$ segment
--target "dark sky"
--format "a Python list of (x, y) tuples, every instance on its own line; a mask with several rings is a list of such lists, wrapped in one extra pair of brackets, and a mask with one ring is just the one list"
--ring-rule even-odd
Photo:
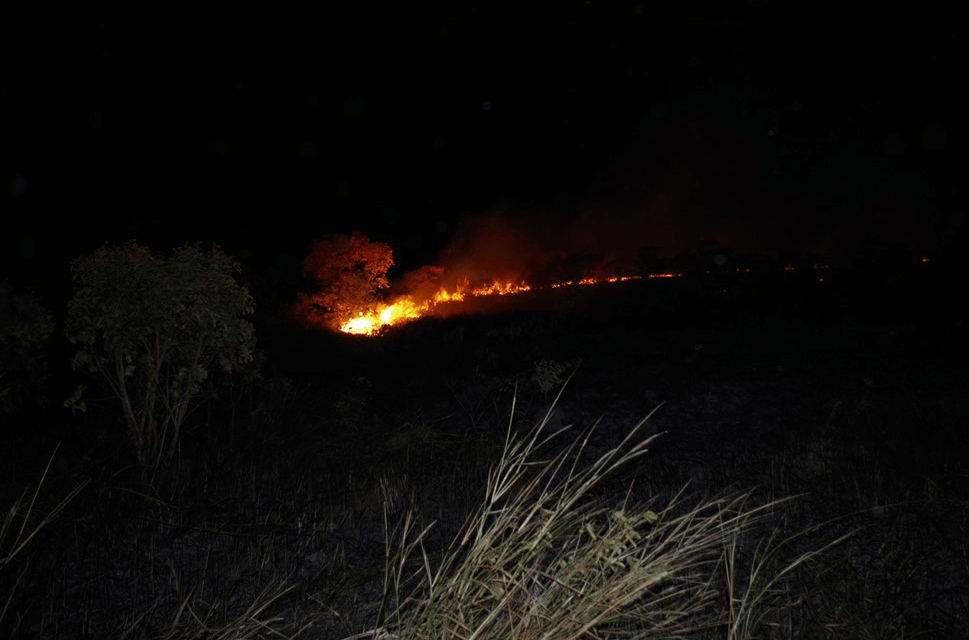
[(719, 242), (739, 252), (836, 251), (872, 240), (903, 242), (919, 250), (939, 249), (964, 236), (966, 156), (965, 41), (951, 20), (868, 22), (828, 15), (792, 19), (771, 13), (768, 3), (752, 2), (735, 18), (666, 20), (634, 2), (614, 11), (480, 20), (469, 14), (400, 21), (379, 18), (200, 27), (140, 27), (114, 24), (5, 29), (0, 80), (0, 233), (6, 274), (20, 284), (39, 272), (67, 274), (66, 261), (103, 243), (131, 238), (165, 249), (187, 240), (215, 241), (257, 269), (305, 250), (310, 239), (357, 229), (392, 245), (404, 269), (432, 262), (451, 238), (497, 216), (517, 232), (574, 250), (650, 246), (671, 254)]

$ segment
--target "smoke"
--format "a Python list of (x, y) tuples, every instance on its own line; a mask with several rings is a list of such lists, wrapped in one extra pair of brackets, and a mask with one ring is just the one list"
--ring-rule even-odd
[(495, 212), (478, 216), (466, 216), (458, 226), (456, 233), (442, 254), (441, 263), (447, 271), (449, 277), (457, 281), (468, 279), (472, 281), (490, 278), (505, 280), (520, 280), (534, 262), (543, 260), (549, 248), (535, 232), (526, 228), (521, 217), (517, 222), (514, 217)]
[(691, 143), (694, 138), (679, 136), (666, 144), (668, 163), (628, 158), (598, 178), (599, 186), (580, 197), (566, 196), (545, 205), (509, 204), (484, 213), (464, 215), (435, 265), (409, 273), (400, 282), (400, 291), (426, 299), (441, 289), (454, 290), (462, 283), (523, 282), (539, 286), (589, 277), (642, 274), (660, 259), (712, 251), (728, 255), (778, 256), (789, 253), (824, 252), (840, 244), (852, 246), (869, 236), (917, 241), (919, 226), (905, 207), (875, 199), (864, 207), (820, 206), (817, 193), (790, 193), (771, 188), (753, 153), (732, 137), (717, 145)]
[[(519, 207), (510, 205), (495, 211), (465, 215), (458, 224), (452, 238), (441, 252), (437, 264), (406, 273), (395, 288), (418, 299), (428, 299), (442, 288), (451, 291), (468, 282), (473, 286), (497, 281), (546, 286), (554, 282), (576, 281), (584, 277), (602, 277), (636, 274), (643, 266), (644, 256), (655, 257), (663, 253), (660, 247), (682, 232), (682, 219), (672, 211), (672, 200), (620, 205), (578, 205), (563, 201), (552, 207)], [(685, 246), (689, 238), (683, 237), (676, 240)]]
[(465, 279), (473, 281), (497, 278), (539, 284), (588, 276), (598, 277), (636, 273), (647, 267), (648, 259), (670, 258), (715, 246), (729, 247), (734, 254), (765, 252), (771, 235), (757, 209), (763, 210), (765, 203), (738, 202), (724, 210), (711, 201), (711, 191), (730, 191), (727, 187), (715, 190), (704, 172), (694, 170), (694, 163), (674, 161), (663, 167), (627, 161), (599, 177), (600, 188), (582, 196), (563, 197), (542, 206), (509, 204), (485, 213), (465, 215), (458, 224), (454, 235), (441, 254), (434, 276), (446, 285)]

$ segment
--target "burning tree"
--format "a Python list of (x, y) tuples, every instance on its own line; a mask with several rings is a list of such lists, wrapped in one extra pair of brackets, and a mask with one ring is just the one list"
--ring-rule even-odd
[(339, 329), (358, 314), (372, 311), (378, 301), (378, 292), (390, 286), (385, 273), (394, 264), (391, 247), (384, 243), (374, 242), (358, 231), (348, 235), (334, 235), (327, 239), (315, 241), (303, 264), (304, 274), (318, 283), (319, 289), (315, 294), (301, 294), (296, 304), (296, 315), (306, 321)]

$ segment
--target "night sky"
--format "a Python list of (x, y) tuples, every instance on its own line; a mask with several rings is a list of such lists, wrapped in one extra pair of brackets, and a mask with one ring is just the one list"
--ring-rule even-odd
[(493, 219), (546, 250), (606, 252), (652, 247), (666, 256), (720, 244), (737, 253), (838, 253), (871, 243), (899, 242), (917, 252), (951, 252), (964, 241), (966, 208), (965, 43), (951, 20), (871, 23), (829, 15), (792, 20), (772, 13), (767, 3), (754, 2), (737, 15), (694, 20), (661, 20), (641, 2), (608, 12), (574, 10), (540, 18), (475, 19), (474, 13), (403, 21), (359, 18), (284, 23), (161, 28), (113, 24), (4, 29), (0, 75), (0, 160), (3, 272), (17, 287), (70, 282), (67, 261), (104, 243), (132, 238), (165, 251), (184, 241), (216, 242), (255, 271), (301, 258), (312, 239), (358, 230), (394, 247), (399, 272), (433, 262), (452, 243)]

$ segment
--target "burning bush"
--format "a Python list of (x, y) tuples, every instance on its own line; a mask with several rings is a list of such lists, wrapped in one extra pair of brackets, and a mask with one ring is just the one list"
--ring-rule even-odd
[(393, 265), (392, 248), (385, 243), (375, 242), (356, 231), (351, 235), (334, 235), (327, 239), (316, 241), (303, 262), (304, 274), (318, 283), (319, 289), (315, 294), (300, 294), (295, 307), (296, 316), (307, 322), (339, 329), (347, 322), (365, 310), (372, 311), (378, 300), (377, 292), (389, 286), (386, 271)]

